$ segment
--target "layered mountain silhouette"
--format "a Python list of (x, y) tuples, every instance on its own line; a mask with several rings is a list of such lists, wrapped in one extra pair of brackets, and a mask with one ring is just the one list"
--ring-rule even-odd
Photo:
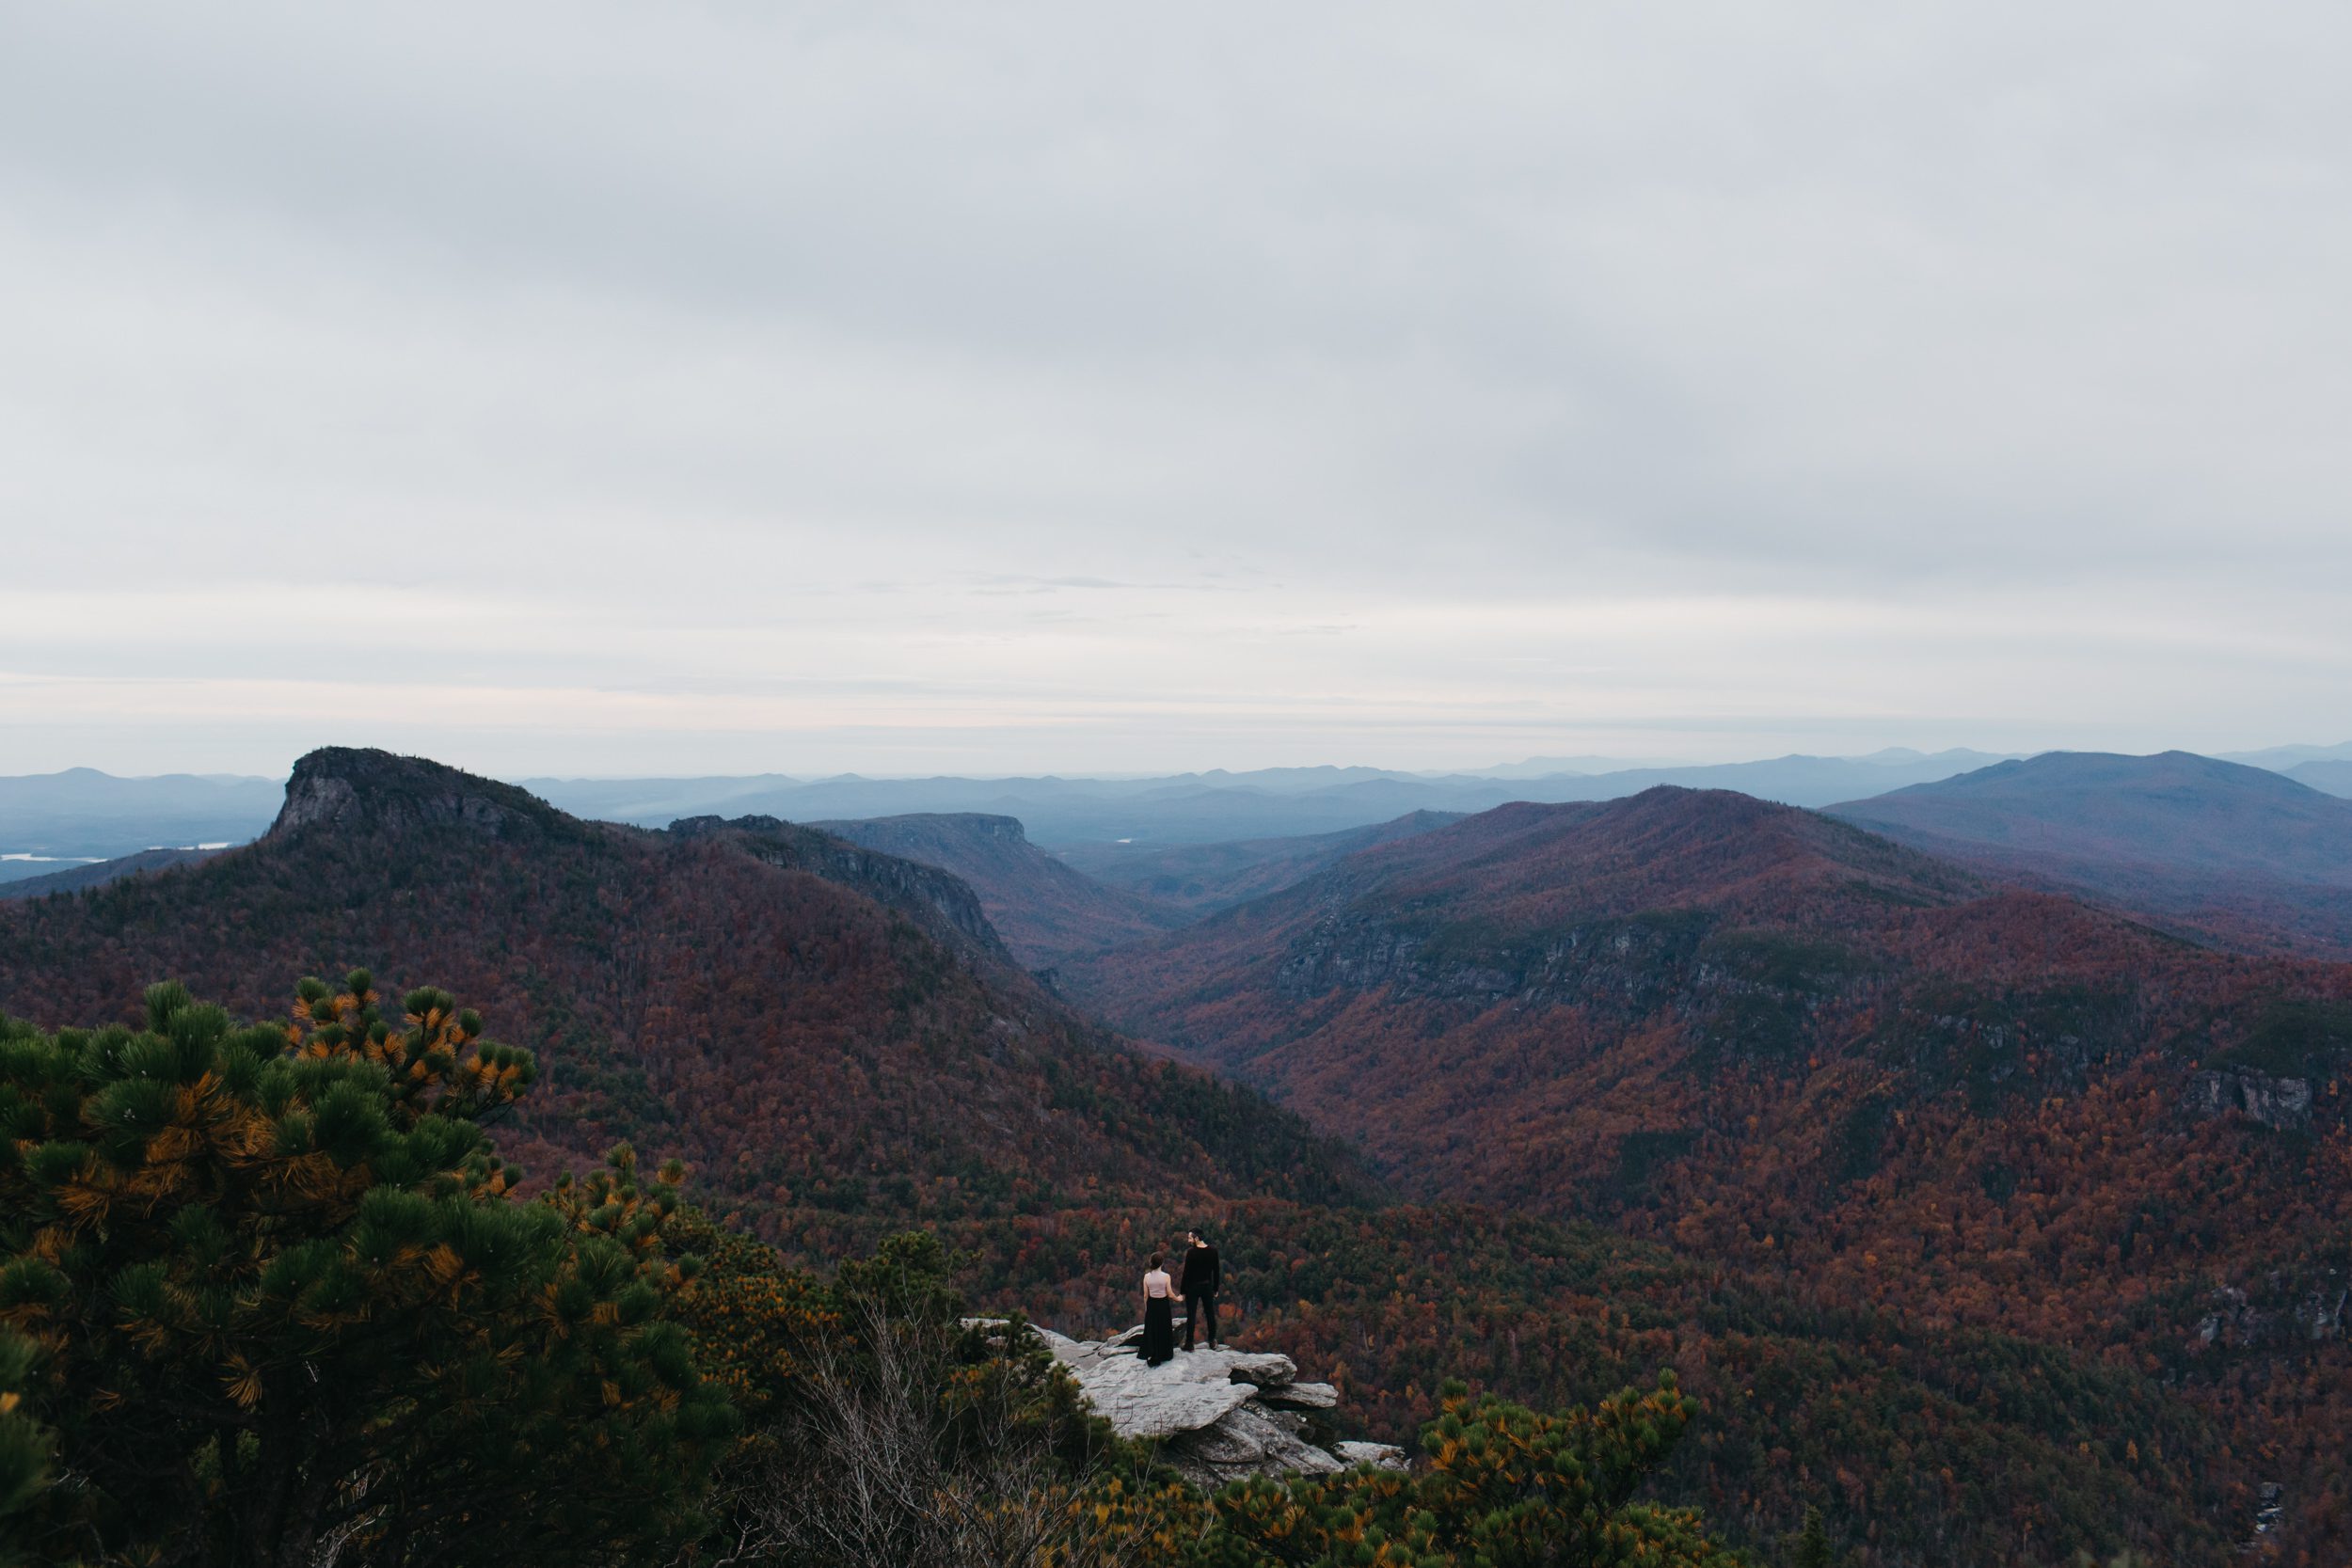
[(2285, 770), (2286, 776), (2317, 790), (2339, 797), (2352, 797), (2352, 760), (2335, 759), (2321, 759), (2299, 764)]
[(1281, 890), (1358, 849), (1423, 832), (1459, 819), (1462, 813), (1416, 811), (1386, 822), (1323, 834), (1194, 845), (1095, 844), (1075, 846), (1059, 852), (1061, 861), (1096, 880), (1136, 894), (1156, 905), (1197, 917)]
[(2352, 801), (2322, 793), (2285, 774), (2179, 752), (2149, 756), (2053, 752), (1828, 808), (1838, 817), (2008, 879), (2084, 895), (2203, 938), (2258, 951), (2298, 951), (2352, 958)]
[(93, 862), (0, 883), (0, 899), (28, 898), (93, 888), (122, 879), (199, 863), (218, 851), (210, 849), (160, 847), (143, 850), (108, 860)]
[(976, 814), (918, 814), (900, 816), (811, 824), (815, 829), (873, 850), (948, 871), (972, 887), (987, 917), (1016, 959), (1033, 969), (1048, 969), (1069, 959), (1158, 934), (1184, 923), (1181, 913), (1090, 879), (1028, 843), (1021, 822), (1011, 817)]
[(1457, 814), (1420, 812), (1385, 823), (1327, 834), (1221, 844), (1171, 846), (1096, 845), (1048, 854), (1027, 842), (1023, 824), (1011, 817), (977, 814), (924, 814), (808, 824), (823, 833), (949, 872), (970, 885), (1012, 956), (1038, 972), (1152, 939), (1224, 908), (1287, 887), (1357, 849), (1422, 832), (1460, 818)]
[(485, 1013), (498, 1038), (537, 1051), (546, 1071), (513, 1144), (528, 1164), (580, 1164), (619, 1139), (688, 1158), (722, 1198), (771, 1227), (869, 1212), (951, 1214), (981, 1206), (1056, 1203), (1080, 1193), (1338, 1195), (1359, 1190), (1345, 1165), (1286, 1115), (1190, 1069), (1138, 1054), (1070, 1013), (1019, 973), (967, 886), (946, 873), (769, 819), (691, 821), (660, 832), (580, 822), (516, 787), (380, 752), (326, 750), (301, 759), (274, 826), (259, 842), (168, 874), (0, 906), (0, 1009), (53, 1026), (133, 1016), (143, 986), (168, 975), (254, 1018), (281, 1013), (296, 977), (366, 964), (387, 992), (437, 983)]
[(181, 774), (141, 778), (119, 778), (92, 768), (77, 768), (56, 773), (0, 777), (0, 852), (81, 859), (114, 859), (159, 846), (184, 847), (245, 842), (266, 829), (283, 793), (279, 783), (257, 778)]
[(1513, 801), (1601, 800), (1626, 797), (1661, 784), (1738, 790), (1766, 799), (1812, 806), (1951, 775), (1996, 759), (1990, 753), (1958, 751), (1929, 754), (1894, 749), (1862, 757), (1788, 756), (1735, 764), (1627, 768), (1599, 758), (1542, 760), (1482, 772), (1429, 774), (1357, 767), (1280, 768), (1118, 779), (1062, 777), (873, 779), (851, 775), (808, 781), (777, 776), (623, 781), (527, 779), (524, 785), (576, 815), (655, 826), (691, 815), (770, 815), (795, 821), (860, 819), (910, 815), (982, 815), (1016, 817), (1031, 840), (1056, 852), (1082, 846), (1187, 846), (1318, 835), (1377, 826), (1416, 812), (1469, 813)]

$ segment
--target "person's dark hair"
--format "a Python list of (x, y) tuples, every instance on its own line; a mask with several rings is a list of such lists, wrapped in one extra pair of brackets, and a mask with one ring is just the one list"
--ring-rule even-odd
[(1203, 1230), (1197, 1227), (1187, 1231), (1188, 1236), (1197, 1243), (1207, 1245), (1209, 1239), (1208, 1234)]
[(1160, 1269), (1163, 1264), (1163, 1256), (1157, 1252), (1150, 1256), (1149, 1267), (1152, 1269)]

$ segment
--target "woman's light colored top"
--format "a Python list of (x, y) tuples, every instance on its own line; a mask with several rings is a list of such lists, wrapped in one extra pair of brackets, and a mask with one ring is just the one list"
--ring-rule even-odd
[(1171, 1295), (1171, 1276), (1164, 1270), (1150, 1270), (1142, 1276), (1145, 1295), (1153, 1298), (1166, 1298)]

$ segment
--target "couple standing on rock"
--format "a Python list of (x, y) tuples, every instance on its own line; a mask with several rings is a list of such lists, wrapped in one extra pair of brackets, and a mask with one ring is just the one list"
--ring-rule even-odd
[(1172, 1295), (1181, 1292), (1186, 1307), (1184, 1351), (1193, 1351), (1196, 1327), (1204, 1325), (1208, 1349), (1218, 1349), (1216, 1301), (1221, 1286), (1221, 1261), (1216, 1248), (1197, 1230), (1186, 1231), (1186, 1246), (1178, 1281), (1171, 1281), (1161, 1254), (1153, 1254), (1142, 1282), (1145, 1315), (1139, 1352), (1146, 1364), (1156, 1367), (1171, 1359), (1175, 1353)]

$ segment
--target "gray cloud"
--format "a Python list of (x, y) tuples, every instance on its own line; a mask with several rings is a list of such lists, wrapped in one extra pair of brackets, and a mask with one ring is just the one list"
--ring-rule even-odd
[(677, 768), (1152, 767), (1283, 761), (1480, 762), (1553, 736), (1654, 755), (1903, 743), (2240, 745), (2352, 732), (2343, 418), (2352, 400), (2346, 43), (2341, 7), (2182, 5), (1216, 8), (1175, 19), (1093, 8), (17, 7), (0, 21), (0, 711), (25, 766), (268, 766), (338, 725), (511, 771), (630, 769), (655, 741)]

